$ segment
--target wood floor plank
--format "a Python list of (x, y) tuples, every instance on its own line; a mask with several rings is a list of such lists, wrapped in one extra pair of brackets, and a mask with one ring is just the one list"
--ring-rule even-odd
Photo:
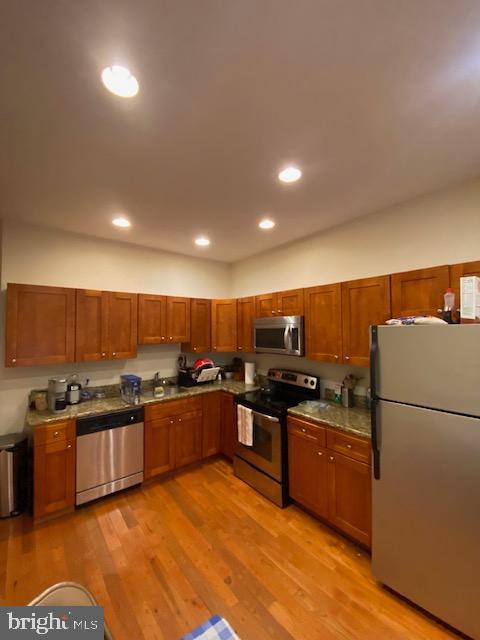
[(234, 476), (230, 464), (220, 458), (167, 478), (87, 505), (73, 513), (35, 527), (29, 515), (0, 522), (0, 604), (24, 604), (56, 581), (71, 580), (85, 584), (104, 607), (105, 617), (116, 640), (175, 640), (216, 612), (229, 620), (243, 640), (446, 640), (459, 636), (375, 583), (371, 575), (369, 554), (295, 506), (279, 509)]

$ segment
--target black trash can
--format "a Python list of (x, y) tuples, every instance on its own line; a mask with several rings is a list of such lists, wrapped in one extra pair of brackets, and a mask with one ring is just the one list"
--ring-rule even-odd
[(27, 437), (24, 433), (14, 433), (0, 436), (0, 518), (18, 515), (24, 511), (26, 507), (27, 469), (27, 456), (28, 452)]

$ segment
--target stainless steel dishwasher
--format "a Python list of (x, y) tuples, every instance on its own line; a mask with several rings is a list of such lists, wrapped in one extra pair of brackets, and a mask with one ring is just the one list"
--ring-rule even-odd
[(77, 419), (76, 505), (79, 505), (142, 482), (144, 478), (144, 412), (142, 407), (130, 410)]

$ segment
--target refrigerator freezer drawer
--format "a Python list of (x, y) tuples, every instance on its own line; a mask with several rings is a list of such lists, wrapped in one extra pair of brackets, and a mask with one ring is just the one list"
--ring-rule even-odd
[(378, 407), (380, 466), (380, 480), (373, 480), (373, 521), (372, 570), (375, 578), (454, 627), (474, 638), (480, 639), (480, 577), (480, 419), (462, 416), (389, 402), (380, 401)]

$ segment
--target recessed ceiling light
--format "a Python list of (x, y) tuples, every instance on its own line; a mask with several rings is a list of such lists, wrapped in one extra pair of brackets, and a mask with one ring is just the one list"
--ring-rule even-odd
[(196, 245), (201, 247), (205, 247), (210, 245), (210, 241), (207, 237), (203, 236), (202, 236), (195, 238), (195, 243)]
[(271, 229), (276, 226), (274, 225), (276, 224), (273, 220), (266, 218), (259, 222), (259, 228), (264, 229)]
[(139, 85), (137, 80), (127, 68), (118, 65), (114, 65), (104, 69), (101, 75), (102, 82), (109, 91), (120, 97), (129, 98), (135, 96), (139, 90)]
[(124, 228), (128, 228), (132, 226), (129, 220), (124, 217), (119, 216), (121, 217), (117, 217), (112, 220), (112, 224), (118, 227)]
[(278, 177), (280, 181), (287, 183), (295, 182), (301, 178), (303, 172), (298, 168), (293, 166), (289, 166), (279, 172)]

